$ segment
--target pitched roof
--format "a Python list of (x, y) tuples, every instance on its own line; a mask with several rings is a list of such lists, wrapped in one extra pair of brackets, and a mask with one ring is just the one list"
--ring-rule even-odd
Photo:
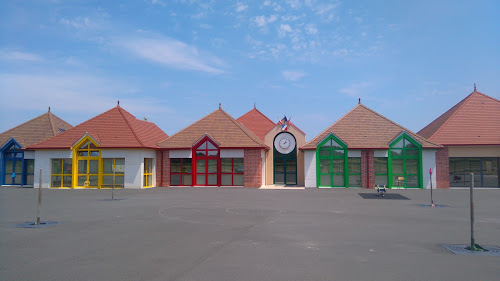
[(131, 114), (119, 106), (113, 108), (93, 118), (88, 120), (57, 136), (43, 142), (30, 146), (30, 149), (55, 149), (70, 148), (83, 136), (87, 133), (98, 142), (100, 148), (158, 148), (156, 144), (159, 141), (169, 136), (153, 123), (137, 119)]
[(268, 148), (260, 138), (247, 128), (236, 120), (223, 110), (219, 108), (213, 112), (204, 117), (158, 144), (159, 148), (180, 149), (178, 148), (190, 149), (195, 142), (205, 135), (209, 136), (218, 143), (220, 148), (243, 148), (247, 147), (260, 148)]
[(254, 108), (243, 115), (236, 120), (241, 123), (249, 129), (263, 141), (266, 133), (270, 131), (276, 124), (272, 121), (266, 116), (254, 107)]
[(391, 142), (404, 131), (421, 144), (423, 148), (442, 148), (439, 144), (433, 143), (403, 127), (378, 113), (361, 104), (359, 104), (317, 136), (302, 147), (303, 150), (315, 149), (319, 143), (332, 133), (346, 143), (349, 149), (361, 149), (365, 148), (380, 149), (388, 149)]
[(0, 134), (0, 147), (4, 145), (9, 139), (14, 138), (23, 148), (48, 139), (61, 133), (73, 127), (71, 125), (55, 115), (51, 113), (50, 108), (49, 108), (48, 112), (4, 132)]
[(418, 134), (425, 137), (434, 142), (444, 145), (496, 145), (500, 144), (500, 101), (479, 92), (476, 90), (428, 125), (418, 132)]

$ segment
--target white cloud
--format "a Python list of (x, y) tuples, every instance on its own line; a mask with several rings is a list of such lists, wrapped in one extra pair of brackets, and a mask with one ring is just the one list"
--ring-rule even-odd
[(149, 38), (132, 37), (128, 38), (123, 38), (116, 40), (115, 44), (138, 57), (176, 69), (193, 70), (215, 74), (219, 74), (224, 72), (220, 67), (224, 65), (222, 61), (216, 57), (210, 55), (200, 51), (196, 48), (180, 41), (170, 38), (165, 37), (155, 38)]
[(299, 71), (295, 71), (287, 70), (288, 71), (283, 71), (282, 74), (285, 79), (290, 81), (294, 81), (294, 82), (299, 80), (305, 76), (306, 74), (303, 72)]
[(241, 12), (247, 9), (248, 7), (248, 5), (246, 5), (240, 2), (239, 1), (236, 5), (236, 10), (237, 12)]
[(38, 55), (31, 53), (16, 51), (0, 50), (0, 60), (9, 61), (17, 61), (34, 62), (41, 61), (44, 59)]
[(158, 0), (153, 0), (149, 1), (144, 1), (153, 5), (156, 5), (163, 6), (163, 7), (167, 5), (162, 1)]
[(59, 22), (62, 24), (71, 26), (78, 29), (93, 28), (99, 27), (98, 26), (98, 24), (87, 17), (78, 17), (74, 19), (61, 18)]
[(280, 36), (283, 36), (287, 34), (285, 33), (289, 33), (292, 32), (292, 29), (290, 25), (286, 24), (281, 24), (279, 29), (278, 32)]
[(372, 84), (368, 82), (360, 82), (358, 83), (354, 83), (347, 87), (340, 89), (340, 92), (344, 94), (348, 95), (352, 97), (366, 97), (369, 91), (372, 86)]
[(318, 33), (318, 30), (314, 24), (307, 24), (305, 27), (306, 32), (311, 35), (314, 35)]
[(274, 14), (267, 17), (263, 15), (254, 17), (254, 20), (257, 25), (257, 26), (261, 27), (265, 27), (268, 23), (271, 23), (277, 20), (278, 18), (278, 16)]

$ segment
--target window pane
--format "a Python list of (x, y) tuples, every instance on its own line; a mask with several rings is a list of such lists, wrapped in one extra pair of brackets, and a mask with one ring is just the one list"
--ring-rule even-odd
[(333, 178), (333, 186), (344, 186), (344, 179), (343, 175), (334, 175)]
[(192, 171), (192, 160), (189, 158), (184, 158), (186, 159), (182, 159), (182, 172), (185, 173), (191, 173)]
[(51, 187), (61, 187), (61, 176), (52, 176), (51, 179)]
[(330, 160), (328, 159), (320, 159), (320, 173), (330, 173)]
[(99, 151), (90, 151), (90, 156), (94, 157), (98, 157), (99, 155)]
[(224, 173), (232, 173), (232, 159), (230, 158), (222, 158), (221, 161), (221, 168), (222, 168), (221, 172)]
[(88, 149), (89, 142), (87, 140), (87, 142), (83, 144), (80, 148), (81, 149)]
[(416, 174), (418, 173), (417, 166), (418, 160), (416, 159), (407, 159), (406, 162), (406, 173), (409, 174)]
[(208, 162), (208, 173), (217, 173), (217, 160), (213, 159), (210, 159), (206, 162)]
[(120, 187), (124, 186), (124, 176), (115, 176), (115, 186), (116, 188), (118, 184)]
[(183, 175), (182, 176), (182, 185), (191, 186), (192, 184), (192, 175), (190, 174), (185, 174)]
[(206, 143), (207, 145), (207, 149), (216, 149), (216, 148), (212, 143), (207, 141)]
[(72, 172), (72, 159), (62, 159), (64, 160), (63, 163), (63, 174), (71, 174)]
[(236, 173), (244, 173), (244, 159), (242, 158), (234, 158), (233, 161), (233, 172)]
[(285, 174), (281, 173), (276, 174), (275, 172), (274, 177), (275, 183), (280, 184), (284, 184), (284, 175)]
[(331, 179), (330, 175), (321, 175), (320, 178), (320, 186), (331, 186), (331, 182), (330, 177)]
[(206, 161), (204, 160), (197, 160), (196, 172), (197, 171), (199, 173), (205, 173), (206, 171), (205, 172), (205, 167)]
[(26, 166), (26, 172), (29, 173), (34, 173), (34, 159), (27, 159), (25, 160)]
[(217, 185), (217, 175), (210, 174), (209, 176), (208, 174), (208, 185)]
[[(6, 167), (5, 168), (5, 172), (8, 173), (13, 173), (14, 169), (14, 161), (10, 160), (7, 160), (5, 163)], [(55, 174), (54, 172), (53, 174)]]
[(405, 151), (406, 155), (410, 156), (414, 156), (418, 155), (418, 149), (406, 149)]
[(349, 178), (349, 186), (356, 187), (360, 187), (361, 185), (361, 175), (350, 175)]
[(392, 162), (392, 173), (395, 174), (402, 174), (404, 173), (403, 160), (404, 159), (393, 159)]
[(81, 174), (87, 174), (87, 160), (78, 160), (78, 173)]
[(207, 147), (207, 141), (205, 141), (205, 142), (201, 144), (198, 148), (199, 149), (206, 149)]
[(181, 175), (179, 174), (175, 174), (171, 175), (171, 180), (170, 184), (173, 185), (181, 185)]
[(286, 178), (286, 183), (284, 184), (296, 184), (297, 182), (296, 177), (296, 173), (287, 173)]
[(322, 147), (323, 148), (328, 148), (329, 149), (330, 148), (332, 144), (332, 140), (331, 139), (327, 141), (326, 142)]
[(27, 175), (26, 180), (27, 180), (26, 184), (29, 185), (33, 185), (34, 183), (34, 175)]
[(171, 162), (171, 172), (174, 173), (180, 173), (181, 171), (181, 159), (172, 159), (170, 160)]
[(381, 188), (384, 185), (388, 186), (386, 185), (388, 184), (387, 181), (387, 175), (376, 175), (375, 178), (375, 184), (378, 184)]
[(206, 156), (206, 150), (197, 150), (196, 152), (196, 156)]
[(332, 146), (338, 148), (342, 148), (342, 146), (334, 140), (332, 138)]
[(403, 154), (403, 150), (401, 149), (391, 149), (391, 156), (402, 156)]
[(16, 162), (15, 160), (15, 173), (17, 174), (21, 174), (22, 172), (22, 163), (23, 165), (22, 161), (17, 160)]
[(216, 150), (209, 150), (208, 152), (208, 156), (217, 156), (218, 155), (218, 151)]
[(89, 176), (89, 180), (90, 182), (89, 186), (97, 186), (98, 184), (98, 176)]
[(98, 160), (89, 160), (89, 174), (98, 174)]
[(344, 160), (342, 159), (333, 159), (333, 173), (343, 173), (344, 171)]
[(103, 173), (106, 174), (112, 174), (113, 172), (113, 165), (114, 159), (103, 159)]
[[(61, 174), (62, 168), (62, 159), (52, 159), (52, 174)], [(8, 165), (6, 168), (7, 169)], [(11, 167), (10, 169), (12, 169)]]
[(244, 184), (244, 176), (242, 175), (234, 175), (233, 178), (233, 185), (236, 186), (243, 186)]
[(282, 160), (277, 160), (277, 159), (273, 162), (275, 162), (274, 168), (276, 173), (284, 172), (284, 161)]
[(113, 183), (113, 176), (103, 176), (102, 178), (103, 182), (102, 183), (103, 185), (107, 185), (111, 186)]
[(407, 187), (418, 187), (418, 177), (415, 175), (408, 175), (407, 178)]
[(124, 174), (125, 164), (125, 159), (123, 158), (116, 158), (115, 161), (115, 174), (119, 174), (122, 175)]
[(348, 172), (351, 174), (361, 173), (361, 158), (348, 158)]
[(78, 186), (84, 186), (84, 184), (86, 180), (86, 176), (79, 176), (78, 179)]
[(334, 150), (336, 149), (332, 150), (332, 155), (335, 156), (344, 156), (345, 151), (343, 150)]
[(152, 186), (153, 185), (152, 180), (152, 175), (148, 175), (146, 176), (147, 178), (147, 186)]
[(398, 187), (404, 187), (404, 183), (405, 179), (403, 176), (398, 175), (394, 175), (393, 178), (393, 186)]
[(322, 156), (330, 156), (330, 149), (326, 150), (327, 149), (320, 149), (319, 153), (321, 157)]
[(378, 174), (387, 174), (387, 158), (383, 157), (385, 158), (380, 157), (376, 157), (374, 160), (375, 168), (375, 173)]
[(296, 160), (286, 160), (286, 165), (287, 173), (290, 172), (296, 172), (297, 170), (297, 165)]
[(232, 185), (232, 175), (230, 174), (225, 174), (221, 175), (221, 185), (228, 186), (228, 185)]
[(91, 149), (95, 149), (98, 147), (96, 146), (91, 142), (89, 144), (89, 148)]
[(196, 175), (196, 184), (199, 185), (203, 185), (207, 184), (205, 182), (205, 175), (198, 175), (200, 174)]
[(408, 140), (406, 138), (405, 141), (405, 148), (417, 148), (417, 146), (416, 146)]
[(63, 176), (63, 187), (72, 187), (72, 176)]
[(405, 139), (402, 139), (393, 146), (391, 147), (394, 148), (403, 148), (403, 140)]

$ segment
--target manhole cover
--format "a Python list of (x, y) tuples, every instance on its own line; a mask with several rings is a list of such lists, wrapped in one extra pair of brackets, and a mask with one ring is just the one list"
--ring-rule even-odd
[(457, 255), (463, 255), (484, 256), (500, 256), (500, 247), (494, 246), (482, 246), (483, 248), (487, 250), (488, 251), (471, 251), (465, 248), (471, 245), (453, 244), (442, 244), (441, 246), (448, 250)]
[(367, 199), (385, 199), (404, 200), (410, 200), (410, 199), (400, 194), (394, 193), (385, 193), (384, 197), (380, 195), (375, 193), (358, 193), (362, 198)]
[(11, 227), (22, 228), (42, 228), (54, 225), (59, 224), (59, 222), (40, 222), (40, 224), (38, 225), (34, 222), (26, 222), (26, 223), (14, 225), (9, 226)]

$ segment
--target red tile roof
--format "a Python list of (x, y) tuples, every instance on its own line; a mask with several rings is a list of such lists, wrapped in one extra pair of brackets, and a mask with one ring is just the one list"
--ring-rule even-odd
[(434, 142), (444, 145), (500, 145), (500, 101), (479, 92), (475, 91), (469, 95), (435, 120), (417, 133)]
[(226, 112), (219, 108), (213, 112), (168, 138), (157, 144), (160, 148), (175, 149), (190, 149), (193, 145), (195, 143), (205, 135), (207, 135), (219, 144), (219, 148), (261, 148), (268, 149), (268, 148), (261, 139), (246, 127), (237, 121)]
[(423, 148), (441, 148), (442, 146), (431, 142), (372, 110), (361, 104), (358, 105), (313, 139), (300, 148), (306, 150), (316, 149), (317, 145), (329, 135), (332, 133), (346, 143), (349, 149), (388, 149), (391, 142), (404, 131), (421, 144)]
[(47, 113), (41, 115), (24, 123), (6, 131), (0, 134), (0, 147), (2, 147), (9, 139), (14, 138), (23, 148), (48, 139), (61, 133), (73, 127), (71, 125), (55, 115), (51, 113), (50, 108)]
[(169, 136), (158, 127), (154, 123), (137, 119), (131, 114), (119, 106), (117, 106), (95, 117), (84, 122), (61, 134), (46, 141), (30, 146), (30, 149), (57, 149), (70, 148), (83, 136), (87, 133), (98, 142), (100, 148), (158, 148), (157, 142), (164, 139)]
[(265, 115), (255, 108), (254, 108), (235, 120), (246, 126), (249, 129), (263, 141), (265, 136), (276, 124), (272, 121)]

